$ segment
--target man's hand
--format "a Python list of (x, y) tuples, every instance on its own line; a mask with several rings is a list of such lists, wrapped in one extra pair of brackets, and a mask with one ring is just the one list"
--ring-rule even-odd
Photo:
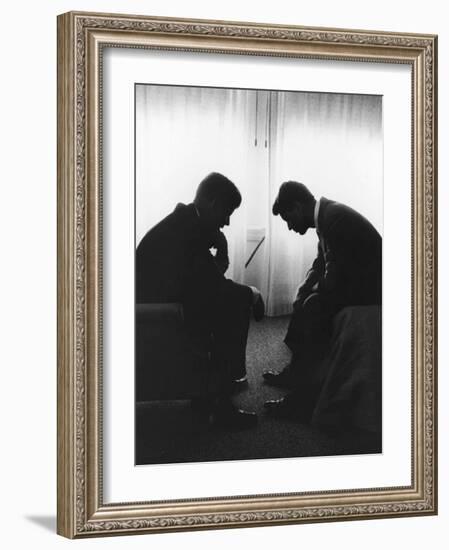
[(216, 249), (218, 254), (226, 253), (227, 255), (228, 249), (228, 244), (225, 236), (223, 232), (219, 230), (213, 234), (211, 241), (210, 246), (210, 247)]
[(293, 305), (293, 309), (296, 311), (302, 308), (304, 302), (307, 298), (310, 295), (311, 291), (307, 286), (303, 285), (301, 285), (298, 289), (295, 300), (294, 299)]
[(217, 266), (222, 273), (225, 273), (229, 266), (228, 248), (228, 244), (225, 235), (219, 230), (215, 232), (211, 240), (210, 247), (216, 250), (215, 261)]

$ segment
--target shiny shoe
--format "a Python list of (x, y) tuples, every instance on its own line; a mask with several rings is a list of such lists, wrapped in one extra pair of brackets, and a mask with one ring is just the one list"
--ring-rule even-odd
[(290, 394), (282, 398), (275, 400), (269, 400), (264, 403), (264, 407), (268, 414), (280, 419), (295, 420), (307, 423), (311, 418), (312, 411), (310, 407), (306, 407), (300, 400), (299, 397), (293, 394)]
[(270, 370), (263, 372), (264, 382), (268, 385), (281, 388), (289, 388), (291, 385), (291, 376), (290, 371), (288, 366), (280, 371)]
[(249, 383), (246, 375), (240, 379), (234, 380), (230, 383), (230, 395), (234, 395), (238, 394), (247, 390), (249, 386)]
[(256, 413), (239, 409), (229, 402), (226, 406), (216, 408), (212, 413), (210, 419), (210, 423), (214, 428), (229, 429), (249, 429), (255, 427), (258, 421)]

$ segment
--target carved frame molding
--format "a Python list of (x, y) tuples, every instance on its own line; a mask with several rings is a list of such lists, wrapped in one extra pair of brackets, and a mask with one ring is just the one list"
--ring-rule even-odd
[[(58, 533), (73, 538), (98, 535), (263, 525), (432, 514), (437, 512), (436, 362), (437, 282), (436, 183), (437, 36), (282, 26), (71, 12), (58, 17)], [(102, 245), (101, 121), (102, 50), (104, 46), (164, 49), (250, 55), (290, 56), (343, 60), (410, 64), (412, 68), (412, 118), (413, 196), (412, 203), (413, 355), (411, 486), (279, 495), (253, 495), (246, 497), (218, 497), (213, 499), (104, 505), (102, 501), (101, 381), (102, 365)]]

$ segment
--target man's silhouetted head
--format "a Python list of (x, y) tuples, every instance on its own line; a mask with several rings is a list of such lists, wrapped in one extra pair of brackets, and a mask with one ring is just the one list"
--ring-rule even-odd
[(242, 199), (240, 192), (234, 183), (220, 173), (214, 172), (204, 178), (199, 185), (196, 192), (194, 203), (198, 211), (203, 222), (209, 230), (213, 231), (218, 230), (230, 223), (230, 217), (236, 208), (240, 206)]
[(304, 184), (294, 181), (287, 181), (282, 184), (279, 190), (278, 195), (273, 205), (272, 211), (275, 216), (280, 215), (283, 220), (287, 223), (289, 230), (292, 230), (303, 235), (310, 227), (314, 227), (314, 210), (316, 201), (314, 196)]

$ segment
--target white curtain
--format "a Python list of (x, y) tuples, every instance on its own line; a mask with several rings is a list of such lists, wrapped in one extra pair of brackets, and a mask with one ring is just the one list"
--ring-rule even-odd
[(171, 212), (178, 202), (190, 203), (201, 180), (212, 171), (220, 172), (233, 181), (242, 193), (244, 204), (233, 213), (230, 227), (225, 229), (229, 245), (230, 265), (227, 275), (237, 281), (243, 282), (246, 247), (246, 218), (245, 214), (246, 190), (250, 177), (251, 161), (248, 149), (254, 130), (252, 125), (254, 97), (254, 91), (226, 89), (146, 85), (137, 85), (136, 90), (136, 245), (140, 242), (146, 231)]
[[(382, 112), (381, 97), (344, 94), (273, 92), (271, 96), (271, 110), (269, 176), (270, 210), (282, 181), (295, 180), (304, 183), (318, 199), (322, 196), (347, 204), (366, 216), (382, 234), (383, 178)], [(316, 254), (317, 240), (315, 230), (311, 229), (303, 237), (290, 232), (279, 216), (275, 217), (267, 213), (268, 241), (265, 251), (265, 281), (268, 315), (282, 315), (290, 312), (292, 300), (298, 287)]]

